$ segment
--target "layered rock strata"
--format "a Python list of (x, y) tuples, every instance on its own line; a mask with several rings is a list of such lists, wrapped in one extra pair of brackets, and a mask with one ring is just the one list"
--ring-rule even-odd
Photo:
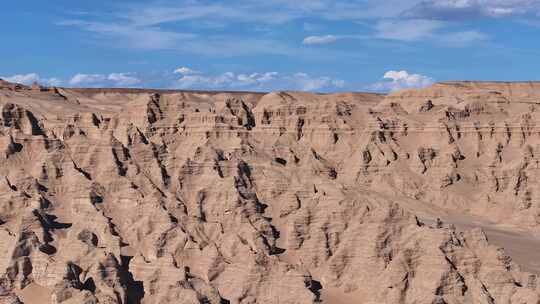
[[(540, 214), (538, 178), (540, 83), (439, 83), (428, 89), (399, 92), (388, 96), (356, 93), (318, 94), (292, 92), (258, 93), (227, 92), (221, 93), (136, 90), (36, 89), (0, 82), (0, 236), (0, 303), (238, 303), (427, 303), (431, 304), (486, 303), (536, 304), (540, 302), (538, 277), (519, 266), (502, 248), (491, 244), (482, 229), (462, 229), (448, 220), (460, 216), (482, 220), (534, 237), (539, 232)], [(43, 291), (36, 300), (35, 288)]]

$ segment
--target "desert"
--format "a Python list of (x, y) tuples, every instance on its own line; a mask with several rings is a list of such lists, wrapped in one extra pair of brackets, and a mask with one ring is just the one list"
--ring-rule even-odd
[(425, 88), (402, 90), (387, 94), (363, 93), (249, 92), (43, 87), (1, 82), (0, 162), (0, 303), (126, 303), (297, 304), (318, 303), (341, 304), (418, 303), (435, 304), (482, 303), (539, 304), (540, 197), (538, 172), (540, 149), (540, 82), (439, 82)]

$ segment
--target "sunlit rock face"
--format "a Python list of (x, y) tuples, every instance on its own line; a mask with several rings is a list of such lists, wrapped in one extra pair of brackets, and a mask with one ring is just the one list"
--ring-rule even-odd
[[(540, 84), (459, 82), (436, 84), (428, 89), (403, 91), (388, 95), (352, 93), (318, 94), (292, 92), (252, 93), (153, 91), (149, 90), (30, 88), (0, 81), (0, 247), (0, 303), (236, 303), (341, 303), (418, 303), (437, 304), (480, 303), (539, 304), (540, 298), (534, 260), (540, 259), (531, 249), (540, 230), (540, 185), (537, 156), (540, 152)], [(490, 245), (490, 231), (503, 228), (513, 232), (516, 240), (529, 240), (527, 250), (514, 261), (509, 254), (515, 244), (502, 237)]]

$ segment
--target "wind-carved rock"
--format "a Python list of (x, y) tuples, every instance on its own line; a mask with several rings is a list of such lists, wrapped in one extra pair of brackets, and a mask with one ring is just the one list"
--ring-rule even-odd
[(2, 108), (2, 119), (4, 127), (17, 129), (28, 135), (45, 135), (43, 130), (43, 126), (34, 115), (33, 113), (17, 105), (10, 103), (6, 103)]
[(540, 200), (538, 166), (537, 102), (540, 97), (540, 86), (535, 83), (440, 83), (421, 90), (408, 90), (386, 95), (354, 93), (318, 94), (295, 92), (257, 93), (192, 92), (118, 89), (72, 89), (36, 90), (0, 81), (1, 101), (0, 145), (4, 155), (0, 167), (0, 303), (112, 303), (141, 304), (174, 303), (294, 304), (325, 303), (407, 304), (418, 303), (487, 303), (530, 304), (539, 302), (538, 268), (534, 261), (538, 246)]
[(432, 164), (432, 161), (436, 158), (437, 154), (437, 153), (434, 149), (430, 148), (419, 148), (418, 151), (418, 158), (423, 166), (422, 171), (422, 173), (425, 173)]
[(434, 105), (432, 101), (430, 100), (429, 100), (419, 108), (419, 112), (427, 112), (431, 110), (432, 108), (433, 110)]

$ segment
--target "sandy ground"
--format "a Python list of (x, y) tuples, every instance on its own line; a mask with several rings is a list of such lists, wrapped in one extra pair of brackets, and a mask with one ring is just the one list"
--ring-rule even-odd
[(22, 290), (18, 292), (18, 295), (25, 304), (42, 304), (51, 303), (51, 291), (48, 289), (37, 284), (33, 283), (28, 286)]
[(330, 288), (326, 288), (328, 289), (323, 289), (321, 293), (321, 297), (322, 303), (333, 304), (367, 304), (366, 302), (359, 300), (367, 297), (356, 292), (347, 294), (343, 294), (343, 292), (338, 289)]
[(516, 229), (512, 229), (505, 227), (501, 227), (487, 221), (480, 219), (462, 216), (450, 216), (445, 220), (455, 225), (459, 229), (482, 228), (486, 234), (490, 243), (497, 246), (503, 247), (508, 255), (510, 255), (515, 262), (520, 265), (522, 270), (540, 275), (540, 239), (526, 232), (521, 232)]

